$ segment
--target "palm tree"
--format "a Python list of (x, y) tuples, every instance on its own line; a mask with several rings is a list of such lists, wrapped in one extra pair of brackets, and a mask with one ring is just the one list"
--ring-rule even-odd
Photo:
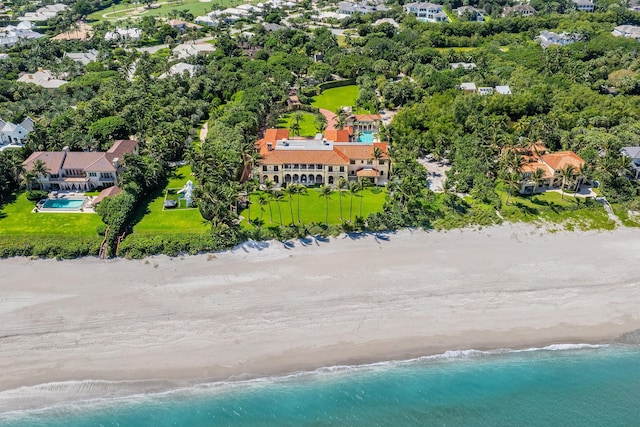
[(318, 130), (318, 132), (323, 133), (324, 131), (327, 127), (327, 121), (326, 117), (322, 114), (315, 114), (314, 124)]
[(325, 225), (328, 225), (328, 217), (329, 203), (329, 199), (333, 191), (332, 187), (323, 184), (320, 188), (320, 192), (319, 196), (321, 197), (325, 197), (326, 203), (326, 208)]
[(268, 180), (264, 182), (265, 191), (268, 195), (267, 202), (268, 200), (268, 205), (270, 213), (270, 220), (271, 224), (273, 222), (272, 211), (271, 202), (271, 198), (275, 185), (275, 184), (272, 180)]
[[(361, 177), (359, 179), (358, 177), (358, 182), (359, 190), (362, 192), (366, 186), (367, 186), (368, 182), (367, 180)], [(363, 201), (364, 195), (362, 194), (361, 193), (360, 200), (360, 216), (362, 219), (362, 215)]]
[(29, 191), (31, 191), (33, 186), (37, 181), (37, 177), (32, 171), (28, 171), (22, 175), (22, 178), (21, 185)]
[(33, 165), (32, 171), (31, 171), (37, 178), (44, 177), (49, 173), (49, 170), (46, 165), (42, 160), (36, 160)]
[(574, 166), (569, 164), (565, 168), (560, 171), (561, 177), (562, 177), (561, 198), (564, 199), (564, 190), (567, 183), (568, 182), (569, 182), (574, 178), (576, 174), (576, 170)]
[(351, 223), (352, 219), (352, 212), (353, 198), (360, 190), (360, 186), (358, 182), (354, 181), (353, 181), (349, 183), (349, 185), (348, 190), (350, 194), (350, 215), (349, 220)]
[(298, 223), (302, 222), (301, 221), (300, 216), (300, 196), (303, 194), (307, 194), (307, 187), (301, 184), (295, 184), (293, 185), (296, 190), (297, 198), (297, 209)]
[(283, 192), (281, 191), (283, 190), (274, 190), (272, 194), (273, 199), (276, 203), (276, 205), (278, 208), (279, 215), (280, 221), (280, 225), (283, 225), (281, 209), (280, 203), (284, 198), (285, 197)]
[(544, 178), (545, 173), (544, 169), (540, 168), (537, 168), (532, 174), (530, 178), (532, 182), (533, 180), (534, 186), (534, 193), (536, 192), (538, 187), (543, 180)]
[(260, 218), (259, 220), (260, 224), (263, 224), (263, 219), (262, 221), (264, 210), (264, 205), (268, 203), (267, 197), (263, 196), (265, 195), (260, 195), (258, 198), (258, 204), (260, 208)]
[(292, 225), (294, 223), (293, 204), (292, 199), (293, 201), (293, 195), (297, 194), (297, 185), (293, 184), (289, 184), (284, 190), (284, 193), (288, 196), (290, 207), (291, 221)]
[(521, 177), (520, 173), (516, 172), (507, 172), (503, 180), (507, 187), (508, 192), (507, 197), (505, 204), (509, 205), (509, 199), (512, 195), (512, 191), (520, 189)]
[(337, 190), (339, 195), (340, 213), (340, 218), (342, 221), (343, 217), (342, 202), (342, 197), (344, 197), (343, 190), (347, 187), (348, 183), (346, 179), (344, 177), (340, 177), (337, 182), (336, 185)]
[(295, 111), (292, 115), (292, 119), (293, 121), (290, 127), (291, 130), (299, 136), (300, 134), (301, 127), (300, 123), (304, 118), (304, 114), (300, 111)]

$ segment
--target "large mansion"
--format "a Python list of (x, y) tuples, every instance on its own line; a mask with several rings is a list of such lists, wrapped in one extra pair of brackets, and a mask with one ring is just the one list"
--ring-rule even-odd
[[(558, 188), (563, 185), (562, 171), (570, 165), (574, 170), (574, 176), (564, 184), (576, 191), (585, 179), (581, 172), (585, 162), (582, 158), (572, 151), (565, 151), (553, 153), (548, 153), (547, 148), (541, 144), (537, 144), (530, 149), (521, 150), (520, 154), (523, 154), (523, 162), (520, 168), (523, 179), (520, 192), (524, 194), (531, 194), (539, 190)], [(537, 169), (541, 169), (543, 172), (541, 181), (537, 184), (531, 179)]]
[(48, 172), (37, 177), (37, 181), (42, 189), (61, 190), (90, 190), (99, 187), (106, 187), (118, 184), (118, 176), (121, 171), (123, 158), (126, 153), (137, 153), (139, 142), (131, 140), (117, 140), (107, 152), (77, 152), (66, 150), (55, 152), (33, 152), (22, 165), (26, 172), (32, 171), (37, 161), (42, 161)]
[(33, 130), (34, 122), (30, 117), (26, 117), (21, 123), (17, 124), (6, 122), (0, 119), (0, 147), (5, 146), (23, 146), (28, 133)]
[[(349, 181), (366, 178), (376, 185), (384, 185), (390, 177), (390, 161), (386, 142), (352, 142), (353, 136), (352, 128), (342, 130), (331, 129), (313, 138), (290, 137), (288, 129), (267, 129), (263, 139), (256, 142), (262, 158), (258, 164), (257, 173), (262, 184), (270, 180), (277, 185), (285, 183), (298, 183), (308, 185), (322, 184), (335, 185), (341, 177)], [(371, 125), (363, 122), (362, 127)]]

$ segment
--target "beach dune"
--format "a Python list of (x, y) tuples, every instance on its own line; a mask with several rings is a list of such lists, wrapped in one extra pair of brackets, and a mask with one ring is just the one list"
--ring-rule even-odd
[(476, 230), (460, 230), (442, 233), (407, 230), (384, 235), (344, 236), (328, 241), (296, 241), (292, 248), (277, 242), (246, 244), (230, 252), (176, 258), (154, 257), (143, 261), (82, 259), (68, 261), (16, 259), (0, 260), (0, 411), (42, 406), (72, 399), (113, 396), (168, 389), (198, 383), (260, 377), (330, 366), (409, 358), (459, 349), (523, 348), (558, 343), (603, 343), (640, 328), (639, 287), (640, 230), (622, 228), (612, 232), (549, 232), (529, 226), (509, 225)]

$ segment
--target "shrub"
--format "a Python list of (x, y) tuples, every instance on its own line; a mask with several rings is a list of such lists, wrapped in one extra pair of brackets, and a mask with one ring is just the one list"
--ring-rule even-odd
[(48, 193), (46, 191), (36, 190), (32, 190), (28, 192), (27, 191), (26, 197), (29, 201), (36, 202), (46, 197)]

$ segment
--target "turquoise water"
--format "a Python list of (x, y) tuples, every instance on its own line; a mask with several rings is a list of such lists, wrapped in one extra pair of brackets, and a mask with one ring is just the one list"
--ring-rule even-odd
[(374, 142), (373, 133), (374, 132), (368, 131), (364, 131), (359, 134), (358, 138), (358, 142), (370, 143)]
[(47, 199), (44, 204), (42, 208), (53, 209), (78, 209), (83, 205), (84, 200), (70, 199)]
[(40, 411), (0, 415), (0, 425), (15, 426), (316, 426), (625, 426), (640, 425), (640, 347), (585, 348), (566, 350), (551, 349), (493, 354), (472, 351), (425, 358), (413, 361), (387, 363), (357, 367), (338, 367), (294, 376), (225, 384), (210, 384), (163, 394), (69, 405)]

